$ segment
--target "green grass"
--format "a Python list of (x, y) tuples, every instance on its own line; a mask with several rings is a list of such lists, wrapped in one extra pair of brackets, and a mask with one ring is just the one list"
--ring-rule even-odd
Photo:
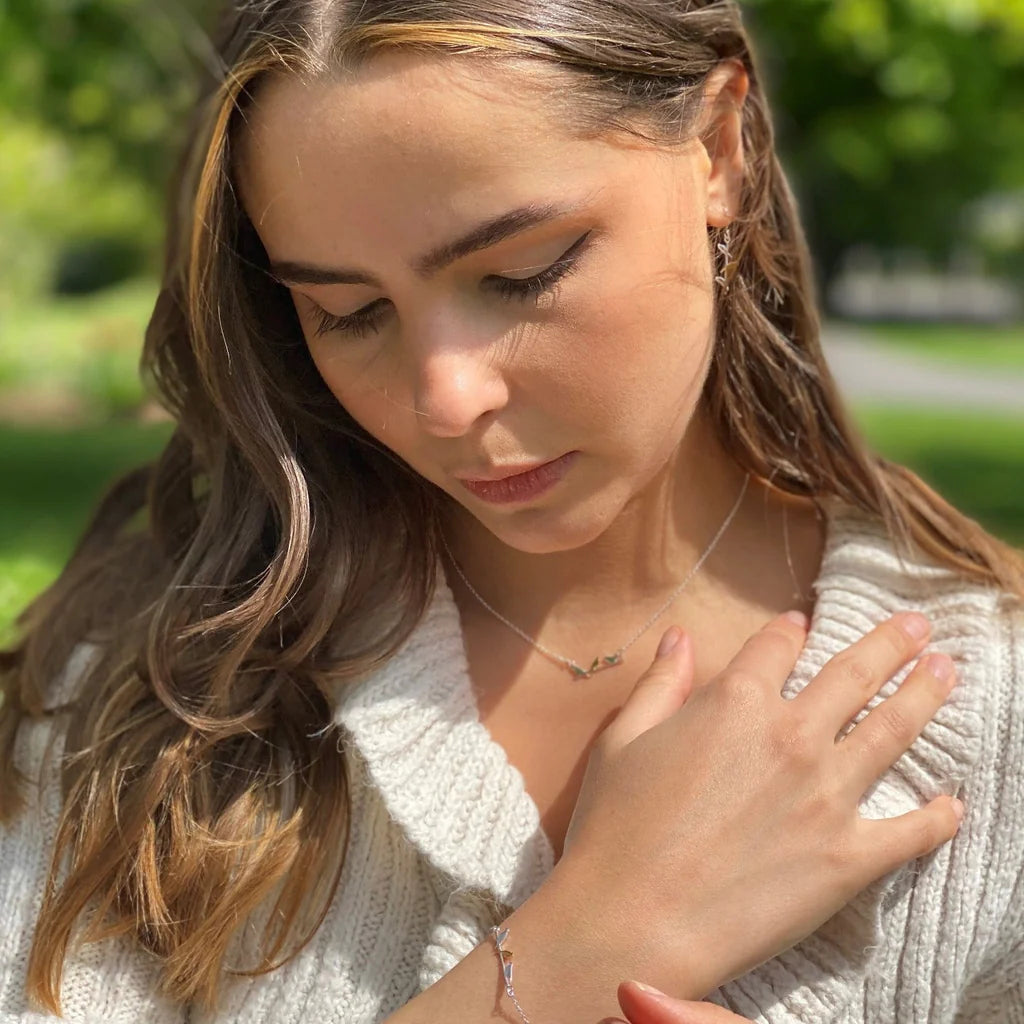
[(959, 364), (979, 369), (1020, 371), (1024, 376), (1024, 325), (1001, 327), (954, 325), (882, 324), (872, 326), (867, 330), (878, 339), (906, 351), (940, 361)]
[[(0, 495), (0, 635), (8, 628), (17, 611), (56, 576), (102, 492), (115, 475), (150, 458), (159, 451), (171, 429), (165, 424), (142, 427), (136, 424), (120, 424), (60, 431), (0, 426), (0, 477), (5, 483)], [(1024, 547), (1024, 419), (961, 416), (867, 408), (859, 410), (858, 418), (872, 444), (888, 457), (911, 466), (953, 502), (1003, 538)]]
[(913, 469), (955, 505), (976, 519), (992, 532), (1016, 545), (1024, 547), (1024, 418), (894, 410), (890, 408), (861, 408), (857, 417), (869, 441), (882, 454)]
[(27, 601), (52, 581), (69, 555), (94, 506), (109, 483), (120, 473), (149, 459), (160, 450), (171, 430), (168, 425), (117, 424), (64, 431), (17, 428), (0, 424), (0, 478), (5, 482), (0, 495), (0, 636)]

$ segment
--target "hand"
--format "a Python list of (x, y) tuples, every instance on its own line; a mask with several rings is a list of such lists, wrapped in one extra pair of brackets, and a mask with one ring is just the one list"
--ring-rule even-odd
[(905, 752), (947, 697), (954, 683), (952, 661), (938, 654), (921, 661), (901, 687), (840, 741), (839, 734), (889, 678), (924, 650), (928, 622), (910, 614), (896, 616), (834, 658), (796, 698), (785, 700), (780, 693), (806, 638), (806, 627), (782, 616), (752, 638), (719, 677), (691, 695), (693, 656), (686, 634), (641, 679), (618, 715), (595, 742), (557, 872), (580, 892), (581, 927), (591, 929), (596, 950), (667, 991), (701, 997), (799, 941), (822, 924), (870, 882), (951, 839), (960, 824), (949, 797), (939, 797), (923, 808), (886, 821), (866, 821), (857, 811), (862, 794)]
[[(624, 982), (618, 988), (618, 999), (628, 1024), (752, 1024), (749, 1020), (711, 1003), (679, 1000), (637, 982)], [(611, 1024), (610, 1020), (600, 1024)]]

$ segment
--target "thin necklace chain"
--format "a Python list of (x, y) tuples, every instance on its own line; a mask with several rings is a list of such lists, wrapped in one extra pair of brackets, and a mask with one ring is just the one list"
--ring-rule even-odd
[(480, 604), (507, 627), (548, 658), (566, 668), (577, 678), (589, 678), (597, 672), (623, 663), (625, 653), (668, 609), (686, 588), (708, 559), (738, 513), (749, 486), (751, 476), (747, 474), (739, 494), (733, 506), (709, 544), (682, 581), (660, 608), (628, 641), (609, 655), (595, 657), (587, 669), (573, 660), (549, 649), (508, 619), (487, 602), (470, 583), (451, 551), (442, 531), (441, 536), (442, 545), (457, 573), (470, 592)]

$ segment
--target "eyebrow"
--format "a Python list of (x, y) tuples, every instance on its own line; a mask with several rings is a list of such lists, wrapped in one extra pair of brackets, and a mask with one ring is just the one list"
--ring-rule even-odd
[[(542, 203), (522, 206), (480, 224), (454, 240), (440, 245), (413, 261), (412, 267), (420, 277), (427, 278), (469, 254), (485, 249), (542, 224), (556, 220), (575, 212), (583, 205), (583, 201), (570, 204)], [(301, 262), (281, 261), (270, 263), (270, 274), (283, 284), (329, 285), (336, 284), (363, 284), (379, 287), (379, 283), (373, 276), (358, 270), (343, 268), (329, 268)]]

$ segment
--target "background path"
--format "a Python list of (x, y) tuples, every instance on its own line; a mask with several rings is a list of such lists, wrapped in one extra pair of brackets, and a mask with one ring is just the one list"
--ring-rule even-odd
[(996, 413), (1014, 413), (1024, 416), (1024, 374), (1017, 371), (996, 371), (936, 361), (923, 356), (894, 349), (891, 345), (874, 340), (865, 332), (843, 325), (825, 324), (823, 342), (829, 363), (845, 397), (851, 401), (896, 404), (903, 406), (978, 410)]

